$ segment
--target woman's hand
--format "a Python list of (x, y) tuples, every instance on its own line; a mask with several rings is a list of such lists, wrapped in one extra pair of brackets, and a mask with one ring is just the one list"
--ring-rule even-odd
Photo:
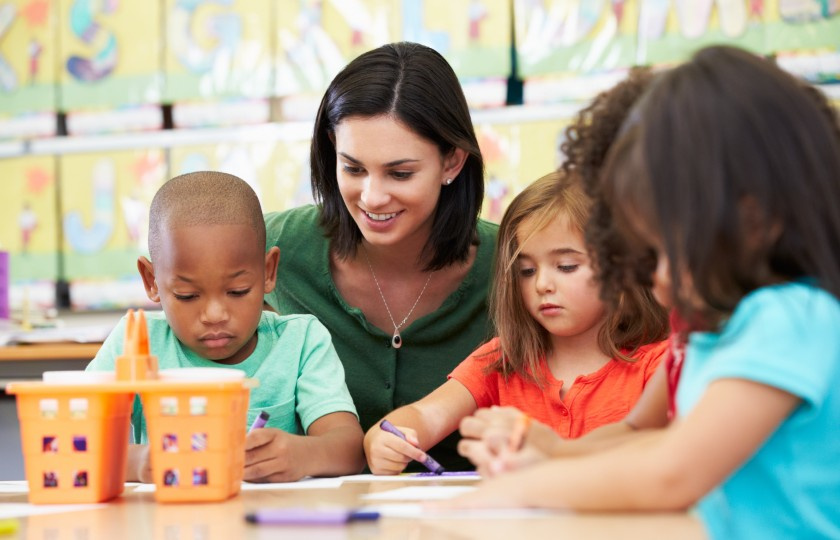
[(418, 448), (419, 442), (416, 431), (411, 428), (403, 426), (396, 426), (406, 437), (406, 441), (396, 435), (382, 429), (377, 422), (366, 434), (364, 440), (364, 448), (369, 468), (373, 474), (382, 475), (392, 475), (401, 473), (411, 460), (422, 461), (426, 459), (426, 454)]

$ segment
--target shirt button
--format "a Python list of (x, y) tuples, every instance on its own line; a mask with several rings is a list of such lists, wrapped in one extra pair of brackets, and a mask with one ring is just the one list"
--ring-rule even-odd
[(564, 409), (561, 410), (561, 415), (564, 416), (568, 416), (568, 410)]
[(386, 382), (385, 387), (385, 389), (391, 389), (391, 385), (392, 386), (390, 382)]

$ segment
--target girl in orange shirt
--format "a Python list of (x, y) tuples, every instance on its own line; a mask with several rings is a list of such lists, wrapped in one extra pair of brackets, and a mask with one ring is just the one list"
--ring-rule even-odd
[(661, 340), (667, 333), (667, 316), (644, 286), (627, 291), (613, 307), (601, 301), (582, 231), (589, 215), (590, 201), (575, 177), (557, 171), (532, 183), (510, 203), (500, 226), (496, 259), (495, 287), (490, 296), (490, 308), (498, 336), (477, 349), (449, 375), (448, 381), (423, 399), (393, 411), (385, 417), (405, 435), (405, 440), (375, 425), (365, 436), (365, 450), (370, 470), (376, 474), (397, 474), (412, 460), (426, 461), (425, 451), (457, 429), (460, 420), (484, 406), (505, 405), (517, 407), (541, 423), (547, 424), (563, 437), (576, 438), (595, 428), (620, 420), (630, 411), (668, 348)]

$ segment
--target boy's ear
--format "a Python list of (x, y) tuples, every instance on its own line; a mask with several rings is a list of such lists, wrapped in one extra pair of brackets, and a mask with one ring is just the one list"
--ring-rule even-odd
[(155, 277), (153, 263), (143, 256), (139, 256), (137, 263), (138, 270), (141, 276), (147, 296), (152, 302), (159, 303), (160, 299), (158, 287), (155, 281)]
[(274, 290), (276, 283), (277, 271), (280, 258), (280, 251), (277, 246), (273, 246), (265, 255), (265, 271), (264, 294), (268, 294)]

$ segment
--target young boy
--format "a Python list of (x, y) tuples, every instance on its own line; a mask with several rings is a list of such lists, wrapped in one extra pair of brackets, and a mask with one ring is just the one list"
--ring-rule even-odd
[[(164, 313), (150, 313), (147, 318), (151, 350), (158, 359), (160, 368), (232, 366), (259, 380), (259, 386), (251, 390), (247, 425), (263, 410), (271, 416), (265, 429), (254, 429), (247, 435), (244, 479), (252, 481), (294, 481), (303, 477), (359, 473), (365, 463), (362, 448), (363, 433), (345, 382), (344, 371), (325, 327), (312, 315), (283, 316), (262, 310), (264, 294), (274, 290), (280, 251), (275, 247), (265, 251), (265, 227), (259, 202), (251, 187), (235, 176), (217, 172), (197, 172), (176, 177), (162, 186), (151, 203), (149, 223), (149, 259), (140, 256), (137, 263), (148, 297), (161, 305)], [(127, 480), (151, 481), (147, 433), (139, 397), (132, 412), (132, 443), (128, 453)], [(109, 336), (87, 370), (113, 370), (116, 357), (122, 354), (125, 318)]]

